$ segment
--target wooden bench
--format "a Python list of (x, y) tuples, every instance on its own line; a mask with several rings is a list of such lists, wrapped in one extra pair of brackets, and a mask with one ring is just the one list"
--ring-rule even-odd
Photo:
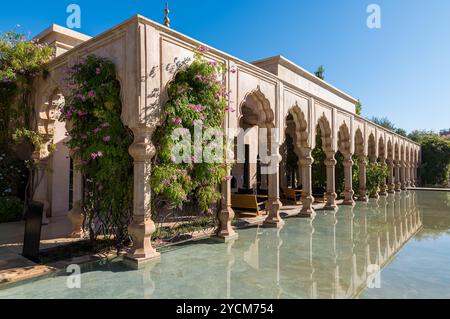
[(294, 201), (296, 204), (300, 202), (301, 201), (301, 197), (302, 191), (300, 190), (295, 189), (291, 188), (283, 188), (282, 191), (284, 195), (285, 199)]
[(232, 209), (240, 211), (245, 212), (249, 211), (254, 212), (259, 216), (260, 216), (262, 212), (266, 210), (266, 200), (262, 197), (256, 195), (236, 194), (232, 194), (231, 197)]

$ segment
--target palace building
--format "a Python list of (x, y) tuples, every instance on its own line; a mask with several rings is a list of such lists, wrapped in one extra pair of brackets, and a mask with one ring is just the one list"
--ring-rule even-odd
[[(45, 134), (47, 144), (56, 144), (56, 151), (51, 153), (44, 147), (34, 154), (42, 180), (35, 192), (34, 199), (44, 203), (48, 218), (68, 215), (73, 225), (73, 236), (80, 236), (82, 217), (83, 184), (81, 174), (74, 168), (77, 162), (64, 142), (70, 138), (70, 123), (58, 122), (58, 107), (68, 93), (65, 83), (65, 70), (87, 55), (92, 54), (110, 59), (115, 63), (121, 87), (122, 121), (134, 133), (134, 141), (129, 150), (134, 160), (134, 195), (133, 222), (129, 227), (134, 246), (128, 257), (139, 265), (158, 256), (149, 239), (156, 228), (150, 213), (152, 197), (148, 178), (151, 173), (151, 163), (156, 151), (152, 141), (152, 134), (161, 122), (162, 108), (167, 99), (166, 88), (179, 68), (190, 62), (198, 46), (208, 47), (207, 59), (225, 64), (227, 70), (225, 81), (230, 93), (229, 105), (224, 130), (241, 128), (245, 130), (245, 163), (234, 166), (230, 174), (234, 178), (223, 182), (221, 208), (218, 213), (219, 225), (216, 237), (225, 241), (238, 237), (230, 224), (235, 215), (233, 208), (242, 194), (241, 205), (249, 205), (248, 198), (258, 192), (267, 197), (267, 216), (263, 225), (270, 227), (280, 227), (283, 223), (280, 213), (280, 196), (292, 196), (301, 206), (300, 216), (309, 217), (314, 215), (314, 196), (311, 169), (313, 162), (312, 151), (315, 147), (317, 128), (320, 129), (323, 149), (326, 155), (326, 189), (324, 195), (324, 209), (335, 210), (337, 206), (335, 178), (336, 152), (342, 153), (345, 186), (343, 192), (343, 205), (354, 205), (354, 199), (367, 201), (365, 168), (368, 162), (386, 163), (389, 169), (389, 176), (378, 195), (384, 195), (416, 186), (417, 170), (420, 160), (420, 147), (417, 143), (373, 123), (354, 113), (357, 100), (285, 58), (278, 56), (249, 63), (215, 49), (144, 17), (138, 15), (93, 38), (56, 25), (45, 30), (36, 38), (56, 48), (56, 57), (50, 62), (48, 78), (36, 80), (33, 93), (39, 132)], [(281, 146), (271, 153), (277, 168), (272, 174), (262, 175), (258, 142), (258, 133), (261, 128), (270, 128), (277, 131)], [(290, 148), (298, 159), (296, 171), (286, 170), (286, 142), (289, 138)], [(352, 167), (355, 160), (359, 168), (359, 194), (354, 194), (352, 183)]]

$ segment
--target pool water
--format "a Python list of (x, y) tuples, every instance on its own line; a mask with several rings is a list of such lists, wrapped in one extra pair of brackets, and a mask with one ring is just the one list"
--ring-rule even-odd
[(450, 298), (450, 192), (408, 191), (349, 207), (341, 206), (336, 214), (319, 210), (315, 219), (289, 218), (282, 229), (269, 229), (258, 227), (240, 230), (238, 240), (224, 244), (209, 239), (182, 244), (163, 252), (160, 260), (140, 270), (130, 270), (119, 259), (82, 266), (81, 288), (69, 289), (67, 285), (68, 278), (65, 272), (49, 277), (0, 290), (0, 298), (333, 298)]

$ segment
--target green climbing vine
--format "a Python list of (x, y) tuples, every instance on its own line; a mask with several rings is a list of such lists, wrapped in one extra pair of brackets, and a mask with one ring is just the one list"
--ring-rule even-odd
[(83, 208), (86, 220), (85, 227), (89, 229), (91, 240), (100, 234), (108, 236), (112, 235), (116, 242), (121, 243), (127, 239), (127, 228), (132, 216), (133, 160), (127, 151), (133, 140), (132, 132), (121, 122), (120, 85), (116, 77), (115, 65), (109, 60), (90, 54), (85, 60), (73, 66), (68, 72), (68, 82), (71, 90), (61, 111), (61, 121), (70, 121), (71, 125), (69, 147), (74, 151), (74, 155), (81, 163), (79, 168), (84, 177), (85, 191), (84, 195)]
[(35, 78), (41, 76), (45, 78), (46, 72), (46, 65), (53, 55), (53, 49), (39, 43), (35, 40), (30, 40), (23, 34), (13, 31), (0, 34), (0, 222), (19, 220), (23, 217), (24, 205), (33, 196), (31, 184), (34, 167), (31, 157), (32, 152), (40, 148), (42, 143), (42, 135), (38, 132), (34, 131), (35, 121), (31, 98), (32, 85)]
[[(230, 178), (227, 174), (229, 164), (224, 161), (224, 156), (213, 162), (204, 161), (198, 156), (211, 140), (205, 139), (201, 141), (195, 140), (195, 127), (206, 129), (217, 129), (223, 132), (223, 125), (227, 104), (228, 93), (223, 80), (225, 68), (222, 64), (207, 60), (204, 55), (208, 49), (201, 47), (196, 50), (193, 63), (180, 69), (168, 87), (168, 100), (164, 107), (165, 117), (162, 125), (156, 130), (154, 143), (157, 147), (157, 152), (153, 168), (151, 184), (153, 190), (156, 195), (174, 207), (181, 207), (185, 202), (194, 201), (202, 211), (212, 213), (212, 207), (222, 197), (218, 188), (224, 179)], [(187, 149), (193, 153), (183, 155), (186, 160), (180, 162), (174, 157), (173, 150), (179, 139), (174, 137), (175, 132), (180, 132), (188, 141)], [(225, 151), (225, 144), (222, 136), (218, 147)]]

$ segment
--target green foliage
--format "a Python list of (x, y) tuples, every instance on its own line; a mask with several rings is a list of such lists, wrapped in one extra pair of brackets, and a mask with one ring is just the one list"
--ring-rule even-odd
[(376, 124), (381, 126), (389, 130), (394, 131), (396, 130), (396, 126), (387, 118), (385, 117), (383, 118), (373, 117), (369, 120)]
[(0, 197), (9, 196), (21, 196), (20, 189), (23, 189), (25, 186), (25, 182), (27, 175), (28, 177), (27, 169), (24, 162), (16, 159), (5, 151), (0, 151)]
[(324, 76), (325, 70), (323, 66), (324, 65), (320, 65), (316, 71), (315, 72), (316, 77), (320, 78), (320, 79), (324, 80)]
[(0, 163), (0, 197), (8, 196), (7, 206), (4, 199), (0, 198), (4, 203), (3, 207), (14, 207), (18, 202), (11, 199), (10, 195), (19, 196), (27, 201), (31, 193), (25, 191), (27, 182), (32, 174), (33, 165), (26, 166), (25, 163), (31, 163), (31, 161), (19, 161), (14, 151), (14, 144), (30, 143), (37, 148), (42, 144), (42, 137), (32, 130), (34, 122), (33, 115), (33, 106), (30, 100), (31, 87), (34, 78), (44, 72), (45, 66), (51, 59), (53, 50), (45, 45), (40, 45), (34, 40), (29, 40), (22, 34), (14, 32), (7, 32), (0, 36), (0, 152), (1, 156)]
[(422, 163), (420, 169), (421, 180), (424, 185), (429, 185), (446, 186), (448, 185), (450, 165), (450, 140), (434, 135), (425, 135), (420, 137), (422, 159)]
[(13, 196), (9, 196), (5, 197), (0, 196), (0, 223), (12, 222), (21, 220), (23, 215), (23, 202), (18, 198)]
[(368, 163), (366, 170), (366, 186), (369, 193), (370, 195), (379, 191), (383, 181), (384, 180), (388, 177), (388, 172), (387, 165), (383, 164), (381, 165), (377, 163)]
[(407, 133), (404, 129), (400, 128), (397, 128), (395, 124), (391, 122), (388, 118), (384, 117), (384, 118), (373, 117), (369, 120), (376, 124), (381, 126), (398, 134), (402, 136), (407, 137)]
[[(164, 105), (165, 117), (163, 125), (159, 127), (155, 135), (154, 143), (158, 148), (152, 175), (151, 186), (156, 195), (173, 206), (180, 207), (187, 201), (195, 200), (202, 211), (211, 211), (211, 206), (217, 203), (221, 196), (218, 187), (227, 176), (228, 164), (224, 163), (223, 158), (215, 163), (207, 163), (198, 159), (188, 153), (191, 162), (176, 163), (172, 153), (174, 146), (178, 141), (172, 138), (175, 129), (182, 129), (184, 133), (192, 138), (189, 147), (197, 154), (196, 150), (202, 151), (202, 146), (194, 142), (194, 124), (201, 125), (205, 128), (214, 128), (223, 131), (222, 127), (227, 107), (227, 94), (223, 80), (224, 66), (213, 62), (209, 62), (201, 55), (205, 48), (199, 48), (195, 55), (195, 59), (193, 63), (180, 69), (168, 88), (169, 101)], [(223, 147), (225, 155), (225, 143)]]
[(53, 54), (53, 50), (45, 45), (38, 44), (36, 40), (29, 40), (22, 34), (15, 32), (7, 32), (0, 36), (0, 116), (0, 144), (6, 145), (11, 137), (11, 131), (17, 128), (31, 129), (32, 121), (32, 107), (29, 102), (29, 98), (33, 78), (42, 73)]
[(72, 127), (70, 132), (71, 138), (68, 143), (70, 148), (75, 151), (74, 156), (80, 159), (81, 163), (80, 169), (85, 178), (85, 195), (83, 208), (88, 220), (92, 238), (100, 232), (107, 234), (114, 232), (115, 238), (119, 243), (127, 238), (127, 227), (132, 215), (133, 161), (128, 152), (128, 147), (132, 144), (133, 138), (131, 131), (122, 124), (121, 115), (120, 85), (116, 77), (115, 65), (109, 60), (89, 55), (84, 61), (74, 66), (69, 72), (70, 95), (66, 97), (66, 102), (61, 111), (61, 121), (71, 121)]
[(362, 105), (359, 99), (358, 101), (355, 105), (355, 111), (357, 115), (361, 116), (362, 114)]

